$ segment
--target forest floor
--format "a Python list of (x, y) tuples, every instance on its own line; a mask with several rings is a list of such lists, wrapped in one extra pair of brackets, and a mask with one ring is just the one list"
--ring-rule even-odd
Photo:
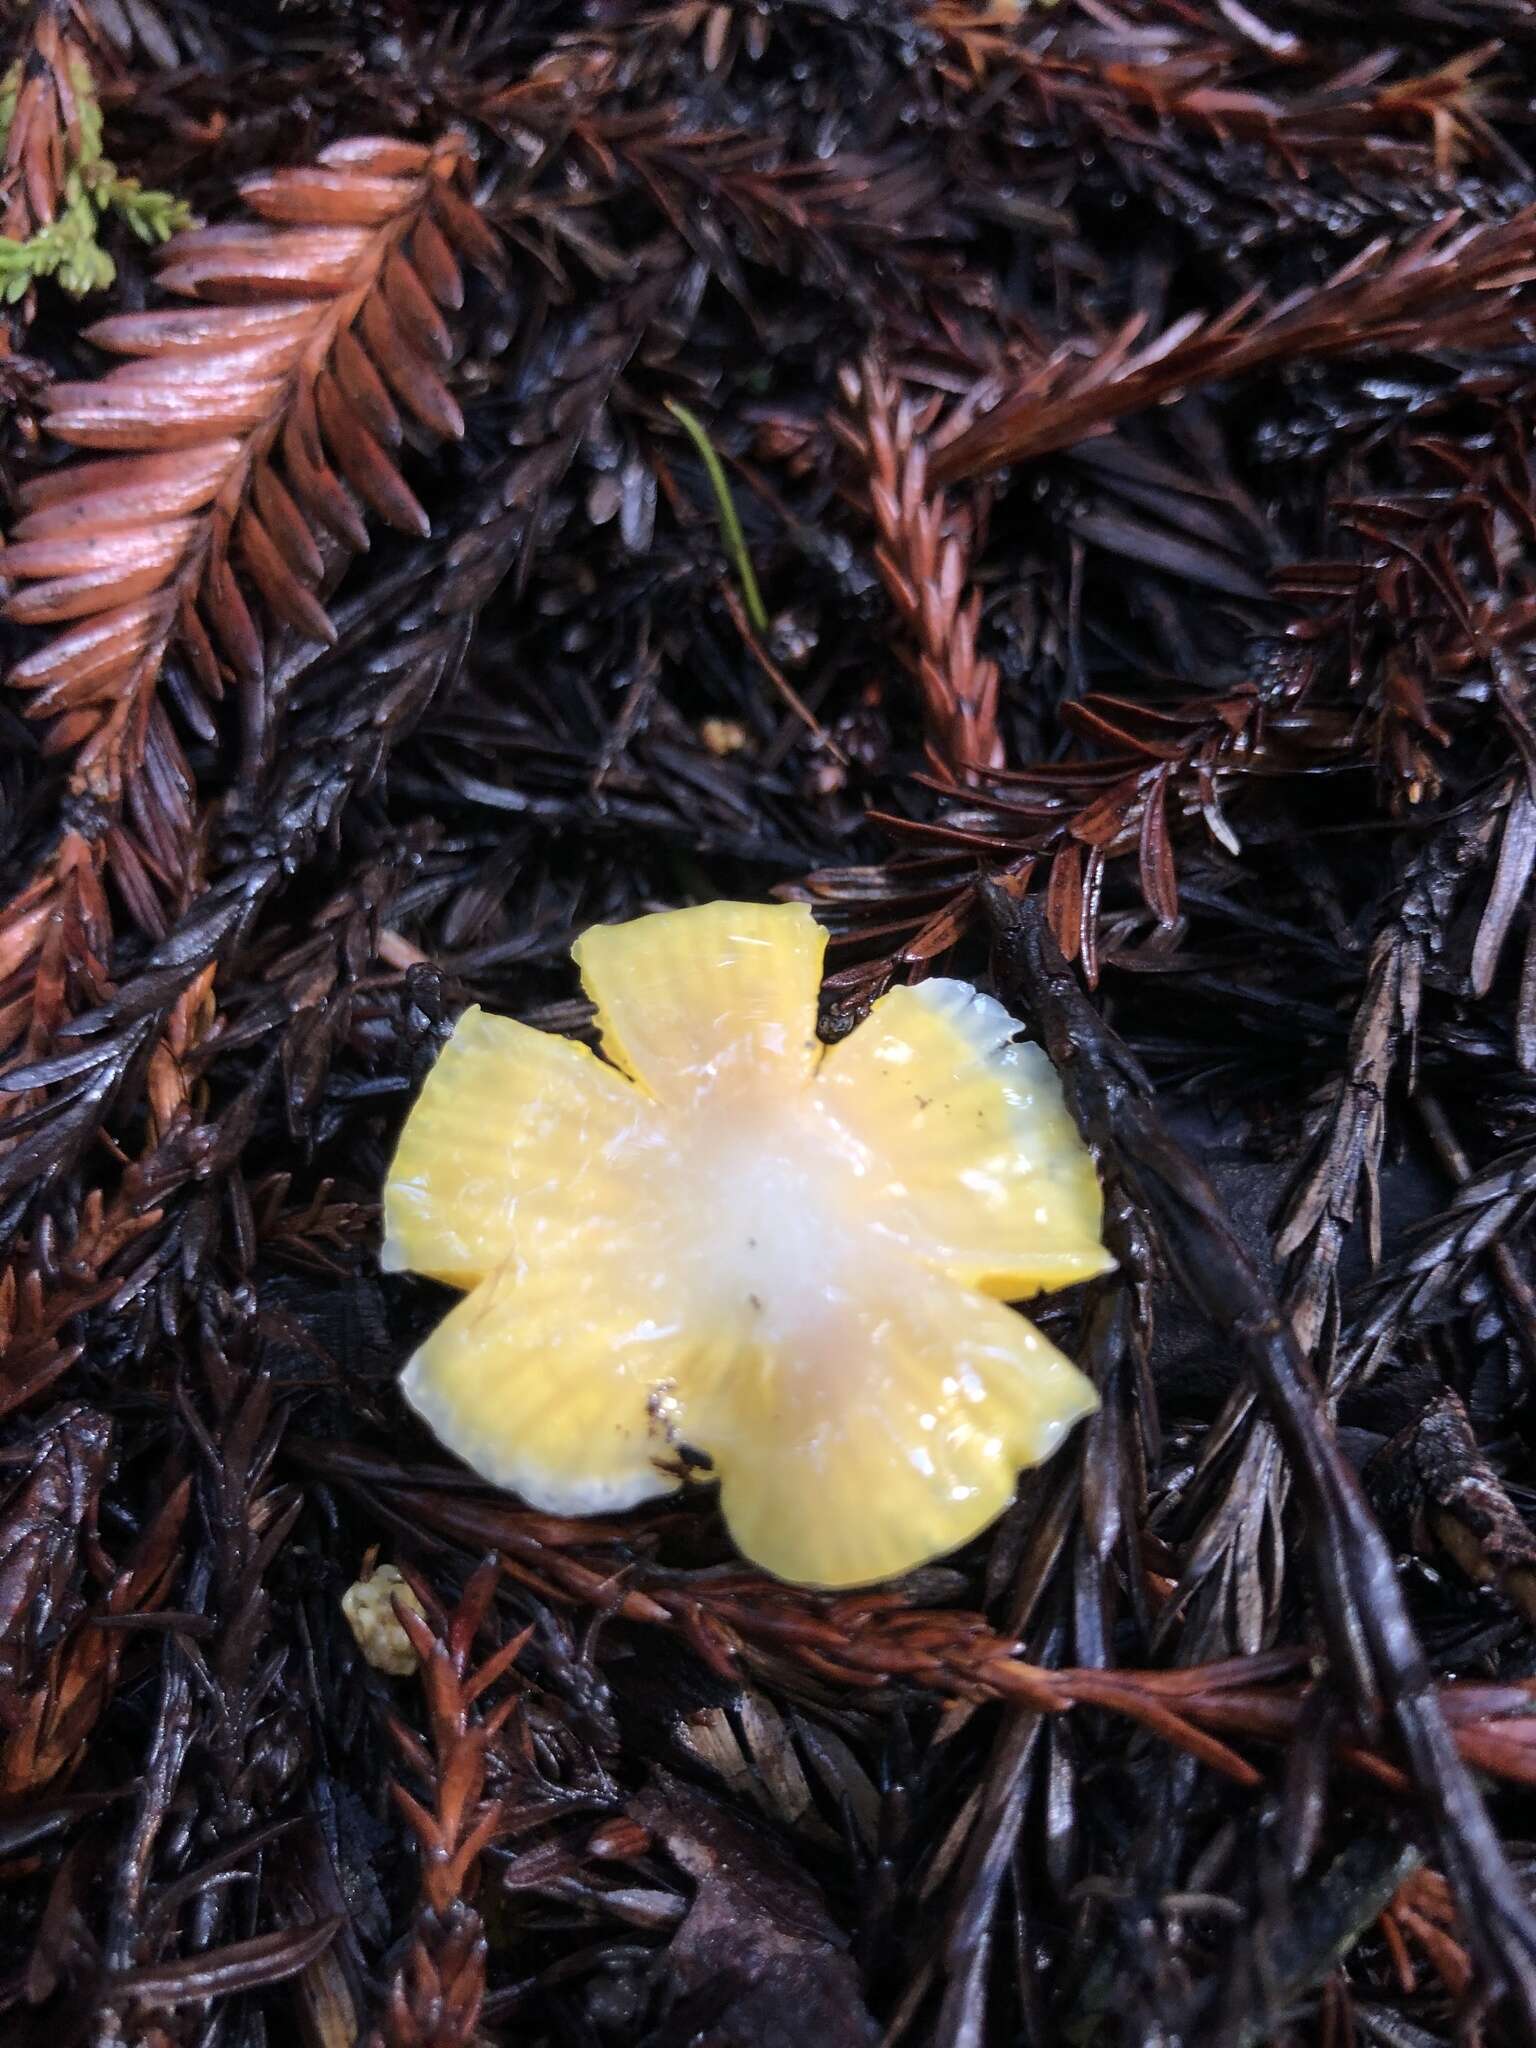
[[(430, 0), (37, 0), (5, 9), (0, 498), (7, 543), (0, 774), (0, 2033), (6, 2046), (723, 2048), (1536, 2041), (1536, 1484), (1530, 1219), (1536, 1200), (1536, 478), (1536, 0), (692, 0), (434, 7)], [(557, 1521), (473, 1481), (410, 1418), (395, 1376), (449, 1297), (379, 1266), (379, 1192), (406, 1107), (469, 1001), (557, 1031), (589, 1030), (568, 947), (587, 924), (718, 897), (809, 899), (832, 932), (824, 1032), (835, 1037), (887, 986), (942, 970), (993, 988), (1056, 1056), (1105, 1180), (1115, 1277), (1046, 1304), (1041, 1322), (1096, 1380), (1103, 1406), (970, 1549), (876, 1592), (815, 1595), (742, 1566), (705, 1487), (615, 1520)], [(416, 1587), (418, 1671), (392, 1677), (361, 1658), (340, 1599), (375, 1554)]]

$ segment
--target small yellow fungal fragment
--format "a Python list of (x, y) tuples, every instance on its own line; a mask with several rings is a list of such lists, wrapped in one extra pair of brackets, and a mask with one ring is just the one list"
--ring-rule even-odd
[(745, 728), (737, 721), (714, 717), (702, 719), (699, 729), (700, 736), (708, 750), (717, 757), (727, 757), (743, 751), (749, 745), (749, 736)]
[(396, 1613), (396, 1604), (420, 1615), (423, 1611), (419, 1600), (395, 1565), (382, 1564), (364, 1572), (342, 1595), (341, 1607), (364, 1659), (374, 1668), (393, 1676), (409, 1676), (418, 1669), (419, 1657)]
[(829, 1051), (814, 1028), (826, 936), (805, 906), (719, 903), (589, 930), (574, 949), (606, 1055), (474, 1009), (463, 1016), (407, 1122), (385, 1191), (385, 1265), (434, 1275), (467, 1293), (407, 1367), (404, 1390), (438, 1437), (477, 1471), (552, 1513), (614, 1510), (674, 1489), (702, 1454), (738, 1547), (768, 1571), (807, 1583), (841, 1587), (890, 1577), (968, 1541), (1008, 1504), (1019, 1469), (1045, 1459), (1097, 1401), (1089, 1381), (1007, 1302), (1106, 1272), (1099, 1186), (1048, 1059), (999, 1004), (961, 982), (936, 979), (883, 996), (857, 1031)]

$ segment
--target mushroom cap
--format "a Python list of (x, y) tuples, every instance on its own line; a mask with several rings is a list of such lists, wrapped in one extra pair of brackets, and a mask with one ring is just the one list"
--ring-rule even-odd
[(1105, 1273), (1099, 1186), (1048, 1059), (998, 1003), (958, 981), (936, 979), (888, 993), (838, 1047), (823, 1047), (814, 1029), (825, 937), (805, 906), (717, 903), (589, 930), (573, 950), (596, 1010), (602, 1053), (474, 1008), (462, 1017), (407, 1121), (385, 1191), (385, 1265), (427, 1274), (467, 1292), (406, 1369), (405, 1392), (440, 1438), (477, 1472), (552, 1513), (611, 1511), (676, 1488), (692, 1468), (719, 1480), (726, 1523), (744, 1555), (778, 1576), (831, 1587), (886, 1579), (967, 1541), (1008, 1504), (1019, 1469), (1043, 1460), (1097, 1401), (1087, 1378), (1007, 1301)]

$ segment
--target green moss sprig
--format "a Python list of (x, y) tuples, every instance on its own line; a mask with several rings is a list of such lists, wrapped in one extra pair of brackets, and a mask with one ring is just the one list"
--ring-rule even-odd
[[(74, 297), (110, 287), (116, 276), (115, 262), (99, 240), (101, 222), (110, 212), (118, 215), (143, 242), (155, 246), (192, 223), (194, 217), (186, 203), (168, 192), (144, 189), (138, 179), (122, 176), (103, 150), (103, 118), (89, 66), (78, 59), (69, 66), (78, 118), (75, 151), (60, 188), (58, 213), (23, 239), (0, 234), (0, 303), (15, 304), (42, 278), (53, 278)], [(0, 81), (0, 153), (8, 143), (21, 83), (21, 65), (17, 62)]]

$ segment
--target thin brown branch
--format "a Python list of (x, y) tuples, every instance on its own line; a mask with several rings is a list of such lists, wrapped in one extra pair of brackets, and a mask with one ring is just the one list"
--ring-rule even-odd
[(1220, 315), (1188, 314), (1145, 342), (1146, 320), (1138, 314), (1107, 339), (1065, 345), (1022, 375), (1010, 396), (935, 452), (931, 472), (941, 484), (1037, 458), (1105, 432), (1117, 420), (1205, 385), (1288, 363), (1407, 347), (1417, 350), (1489, 348), (1516, 337), (1526, 310), (1536, 244), (1536, 211), (1497, 225), (1462, 227), (1456, 215), (1446, 215), (1400, 247), (1378, 238), (1322, 283), (1257, 311), (1251, 294)]
[(15, 589), (6, 608), (13, 620), (64, 628), (11, 672), (32, 716), (51, 718), (50, 747), (73, 753), (73, 787), (113, 806), (144, 760), (154, 688), (169, 648), (176, 643), (209, 701), (218, 702), (231, 678), (258, 688), (264, 668), (262, 637), (245, 593), (252, 590), (276, 618), (323, 642), (335, 636), (319, 598), (328, 546), (367, 547), (366, 511), (409, 532), (426, 532), (426, 517), (397, 468), (403, 410), (434, 435), (461, 432), (462, 417), (438, 374), (452, 347), (439, 307), (456, 307), (463, 289), (453, 243), (484, 258), (490, 235), (457, 190), (468, 158), (463, 138), (451, 136), (435, 148), (380, 139), (332, 145), (312, 166), (247, 181), (242, 194), (259, 225), (202, 229), (175, 239), (164, 252), (159, 282), (199, 307), (110, 317), (89, 331), (100, 347), (132, 359), (94, 383), (58, 383), (47, 396), (50, 432), (101, 457), (33, 480), (22, 490), (23, 515), (0, 562)]
[[(374, 2040), (375, 2048), (462, 2048), (476, 2040), (484, 1997), (487, 1942), (474, 1899), (479, 1857), (502, 1829), (505, 1802), (486, 1791), (492, 1754), (520, 1697), (513, 1688), (488, 1705), (485, 1698), (506, 1676), (533, 1631), (509, 1637), (476, 1668), (474, 1646), (495, 1600), (499, 1573), (493, 1559), (475, 1571), (451, 1617), (439, 1612), (436, 1630), (413, 1607), (397, 1597), (394, 1611), (418, 1657), (427, 1708), (430, 1749), (425, 1749), (402, 1720), (391, 1723), (395, 1743), (415, 1775), (426, 1780), (421, 1798), (396, 1783), (395, 1802), (416, 1837), (421, 1870), (419, 1900), (404, 1960), (395, 1974)], [(430, 1598), (429, 1589), (419, 1586), (418, 1598)]]
[(897, 651), (916, 681), (935, 772), (955, 782), (970, 781), (976, 769), (1001, 766), (1003, 757), (997, 725), (998, 671), (995, 663), (977, 653), (982, 597), (970, 584), (971, 559), (981, 542), (970, 512), (929, 487), (925, 432), (936, 414), (932, 403), (920, 411), (873, 356), (842, 375), (847, 414), (833, 417), (837, 433), (862, 470), (861, 483), (877, 528), (876, 565), (908, 636)]

